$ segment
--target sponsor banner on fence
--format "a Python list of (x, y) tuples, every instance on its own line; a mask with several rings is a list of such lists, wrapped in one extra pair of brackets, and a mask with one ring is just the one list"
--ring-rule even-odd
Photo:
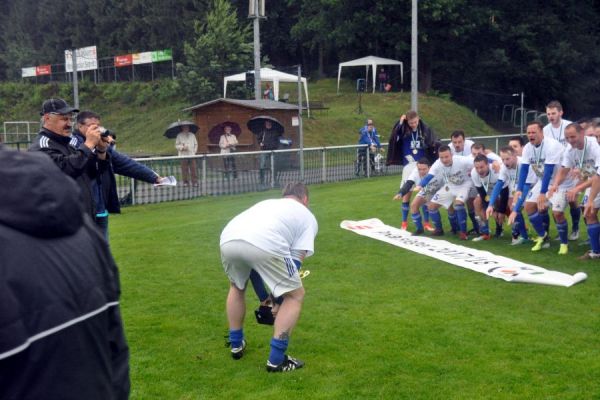
[(584, 272), (579, 272), (573, 275), (545, 269), (541, 267), (525, 263), (505, 257), (496, 255), (490, 252), (468, 248), (445, 241), (423, 236), (412, 236), (410, 232), (405, 231), (386, 225), (378, 219), (367, 219), (369, 220), (353, 221), (346, 220), (341, 222), (340, 227), (344, 229), (424, 255), (452, 264), (510, 282), (533, 283), (569, 287), (588, 278)]
[(152, 63), (153, 61), (152, 56), (152, 52), (143, 52), (141, 53), (137, 53), (133, 54), (133, 64), (143, 64)]
[(124, 55), (116, 56), (114, 58), (114, 66), (116, 67), (120, 67), (129, 66), (133, 64), (133, 59), (132, 54), (126, 54), (128, 55)]
[(35, 77), (36, 75), (36, 67), (25, 67), (27, 68), (22, 68), (22, 77)]
[[(91, 46), (83, 48), (76, 49), (76, 54), (77, 70), (80, 71), (90, 70), (94, 70), (98, 68), (97, 53), (96, 46)], [(73, 70), (72, 50), (65, 50), (65, 72), (72, 72)]]
[(166, 50), (153, 51), (152, 54), (152, 61), (155, 62), (168, 61), (172, 60), (172, 49), (164, 49)]
[(51, 73), (51, 65), (42, 65), (36, 67), (36, 74), (37, 76), (44, 75), (50, 75)]

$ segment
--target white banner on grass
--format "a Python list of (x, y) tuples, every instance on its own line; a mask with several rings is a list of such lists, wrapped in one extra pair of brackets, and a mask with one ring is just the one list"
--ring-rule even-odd
[(369, 220), (353, 221), (346, 220), (341, 222), (340, 227), (358, 234), (392, 244), (396, 246), (452, 264), (510, 282), (533, 283), (569, 287), (588, 278), (582, 271), (572, 275), (555, 271), (551, 271), (537, 266), (524, 263), (507, 257), (499, 256), (487, 251), (478, 250), (454, 244), (447, 241), (421, 236), (412, 236), (410, 232), (405, 231), (386, 225), (378, 219), (367, 219)]

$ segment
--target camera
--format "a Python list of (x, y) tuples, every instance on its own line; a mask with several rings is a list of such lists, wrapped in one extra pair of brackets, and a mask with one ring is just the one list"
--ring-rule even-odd
[(114, 138), (116, 138), (116, 134), (108, 129), (102, 126), (99, 126), (98, 129), (101, 135), (101, 137), (106, 137), (110, 136)]

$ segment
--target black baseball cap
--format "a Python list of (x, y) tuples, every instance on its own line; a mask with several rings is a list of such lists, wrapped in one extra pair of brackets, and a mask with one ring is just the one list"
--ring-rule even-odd
[(44, 101), (40, 115), (44, 115), (48, 113), (60, 114), (62, 115), (79, 112), (79, 110), (70, 106), (65, 100), (58, 98), (53, 98)]

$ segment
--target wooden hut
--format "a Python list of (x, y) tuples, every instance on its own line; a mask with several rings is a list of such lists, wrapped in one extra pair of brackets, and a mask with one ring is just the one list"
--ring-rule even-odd
[(225, 122), (236, 123), (242, 132), (238, 137), (239, 143), (237, 147), (238, 151), (256, 151), (260, 150), (257, 139), (247, 127), (248, 120), (256, 116), (265, 115), (275, 118), (284, 126), (283, 138), (292, 140), (291, 148), (297, 148), (299, 143), (298, 123), (298, 105), (268, 100), (243, 100), (224, 98), (220, 98), (184, 109), (184, 111), (192, 111), (193, 119), (199, 128), (197, 135), (198, 147), (198, 153), (218, 153), (220, 149), (218, 144), (219, 136), (209, 134), (214, 128)]

